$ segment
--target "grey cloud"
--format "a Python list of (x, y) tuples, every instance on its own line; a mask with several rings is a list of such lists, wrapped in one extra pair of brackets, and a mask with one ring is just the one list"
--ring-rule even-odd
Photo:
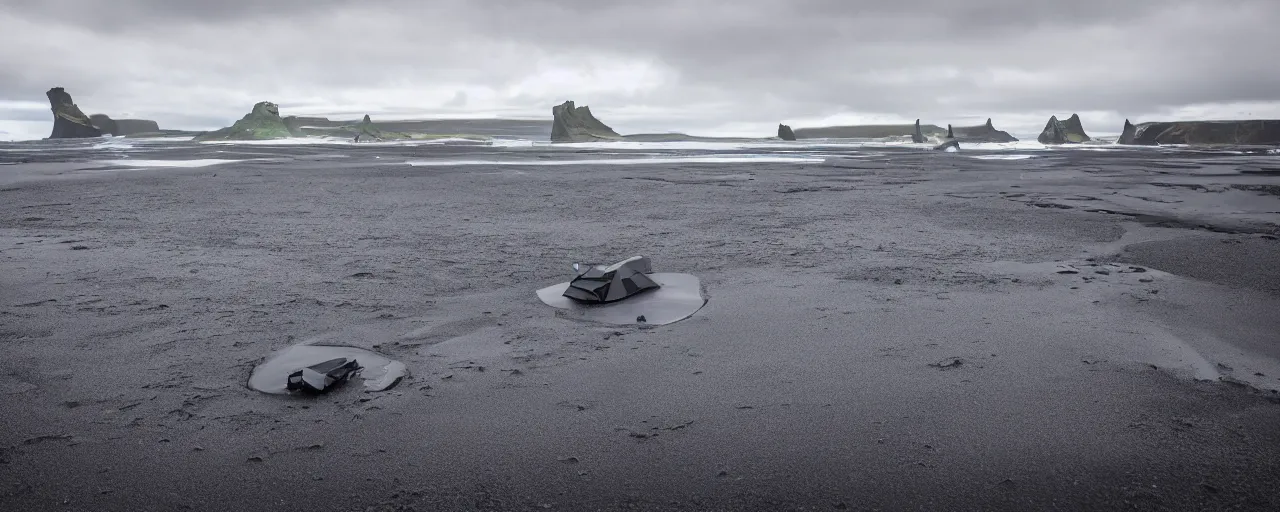
[[(64, 85), (83, 103), (199, 118), (236, 117), (260, 97), (298, 108), (356, 102), (390, 110), (396, 100), (379, 94), (379, 90), (448, 87), (433, 107), (445, 111), (485, 104), (484, 96), (461, 88), (487, 87), (503, 95), (490, 109), (532, 109), (548, 112), (551, 103), (573, 98), (601, 113), (644, 107), (678, 108), (694, 104), (718, 122), (762, 121), (821, 116), (845, 110), (915, 117), (951, 118), (1021, 112), (1111, 111), (1133, 117), (1182, 104), (1280, 100), (1280, 68), (1269, 65), (1276, 42), (1272, 28), (1280, 23), (1280, 2), (1269, 0), (1138, 1), (1082, 0), (1062, 2), (928, 0), (865, 2), (842, 0), (666, 0), (643, 2), (614, 0), (434, 1), (387, 0), (355, 3), (344, 0), (227, 1), (119, 0), (7, 0), (0, 24), (31, 47), (0, 49), (0, 99), (39, 100), (50, 85)], [(621, 63), (654, 71), (663, 83), (637, 92), (595, 90), (592, 84), (567, 79), (553, 91), (518, 87), (548, 60), (585, 68)], [(75, 40), (38, 43), (63, 33)]]

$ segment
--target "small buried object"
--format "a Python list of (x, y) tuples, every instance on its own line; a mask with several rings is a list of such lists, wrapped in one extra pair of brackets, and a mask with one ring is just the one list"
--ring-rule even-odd
[[(355, 347), (303, 343), (288, 347), (270, 356), (253, 370), (246, 385), (252, 389), (269, 394), (287, 394), (301, 386), (309, 385), (311, 390), (325, 390), (338, 384), (337, 380), (358, 375), (363, 382), (364, 391), (372, 392), (385, 391), (397, 385), (409, 372), (404, 364), (375, 352)], [(335, 380), (328, 381), (329, 376)], [(300, 378), (304, 382), (296, 382)]]
[(963, 359), (956, 357), (945, 359), (936, 363), (930, 363), (928, 366), (934, 367), (942, 370), (946, 370), (959, 367), (963, 365), (964, 361)]
[[(651, 273), (651, 264), (648, 258), (634, 257), (611, 266), (586, 269), (584, 265), (574, 264), (574, 270), (580, 273), (573, 281), (562, 283), (537, 290), (538, 298), (549, 306), (570, 311), (588, 320), (621, 325), (640, 323), (651, 325), (665, 325), (688, 318), (701, 309), (707, 301), (703, 296), (699, 279), (694, 275), (673, 273)], [(605, 274), (614, 273), (606, 279)]]
[(285, 389), (291, 391), (324, 392), (346, 381), (352, 374), (361, 368), (356, 359), (336, 358), (297, 371), (289, 375)]
[[(609, 303), (627, 298), (646, 290), (658, 288), (661, 286), (645, 274), (652, 272), (651, 262), (648, 258), (636, 256), (610, 266), (591, 266), (570, 282), (562, 296), (588, 303)], [(574, 264), (575, 271), (580, 271), (582, 265)]]

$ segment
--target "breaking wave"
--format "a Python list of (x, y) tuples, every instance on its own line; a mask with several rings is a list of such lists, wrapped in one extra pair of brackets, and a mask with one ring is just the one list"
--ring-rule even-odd
[(537, 160), (444, 160), (416, 160), (404, 162), (411, 166), (557, 166), (575, 165), (642, 165), (665, 164), (717, 164), (740, 163), (789, 163), (796, 164), (825, 162), (827, 158), (812, 156), (739, 155), (725, 156), (714, 155), (710, 156), (690, 156), (638, 158), (588, 159)]
[(134, 145), (127, 142), (125, 138), (121, 137), (106, 138), (105, 140), (89, 147), (92, 149), (103, 149), (122, 150), (135, 149)]
[(97, 162), (105, 165), (142, 168), (194, 168), (242, 161), (244, 160), (212, 159), (172, 160), (150, 160), (128, 159), (117, 159), (113, 160), (102, 160)]
[(981, 155), (971, 156), (970, 158), (985, 160), (1019, 160), (1035, 158), (1035, 155), (1019, 154), (1012, 154), (1010, 155)]

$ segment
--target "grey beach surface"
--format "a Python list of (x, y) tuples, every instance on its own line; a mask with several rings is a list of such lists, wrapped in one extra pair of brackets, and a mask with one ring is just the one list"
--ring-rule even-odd
[[(1269, 150), (1111, 147), (929, 151), (927, 145), (874, 146), (841, 143), (501, 145), (463, 141), (434, 144), (198, 144), (185, 141), (100, 139), (0, 144), (0, 474), (0, 510), (1276, 510), (1280, 498), (1280, 156)], [(655, 271), (696, 275), (709, 302), (691, 318), (663, 326), (598, 324), (542, 304), (535, 291), (572, 278), (572, 262), (610, 263), (635, 255), (651, 257)], [(387, 392), (367, 392), (354, 382), (318, 399), (267, 394), (246, 387), (251, 370), (271, 353), (306, 340), (371, 349), (407, 365), (409, 376)]]

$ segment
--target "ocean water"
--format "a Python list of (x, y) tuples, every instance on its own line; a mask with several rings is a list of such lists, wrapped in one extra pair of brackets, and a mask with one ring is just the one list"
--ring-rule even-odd
[(236, 163), (255, 162), (268, 166), (280, 161), (312, 161), (330, 166), (397, 165), (415, 167), (551, 166), (674, 165), (730, 166), (747, 164), (814, 165), (837, 159), (843, 160), (891, 157), (896, 154), (925, 152), (943, 158), (964, 158), (994, 163), (1028, 161), (1066, 152), (1161, 152), (1179, 151), (1226, 156), (1246, 154), (1243, 149), (1219, 148), (1211, 150), (1170, 146), (1156, 148), (1121, 146), (1106, 142), (1074, 146), (1045, 146), (1035, 141), (963, 144), (958, 152), (934, 152), (931, 144), (917, 144), (895, 140), (855, 140), (813, 139), (794, 141), (744, 139), (652, 142), (624, 141), (578, 143), (553, 143), (543, 137), (526, 135), (480, 140), (461, 138), (356, 143), (346, 138), (318, 137), (255, 141), (195, 142), (189, 137), (132, 138), (115, 137), (69, 140), (0, 142), (0, 164), (5, 170), (26, 164), (73, 163), (78, 167), (68, 172), (168, 168), (209, 168)]

